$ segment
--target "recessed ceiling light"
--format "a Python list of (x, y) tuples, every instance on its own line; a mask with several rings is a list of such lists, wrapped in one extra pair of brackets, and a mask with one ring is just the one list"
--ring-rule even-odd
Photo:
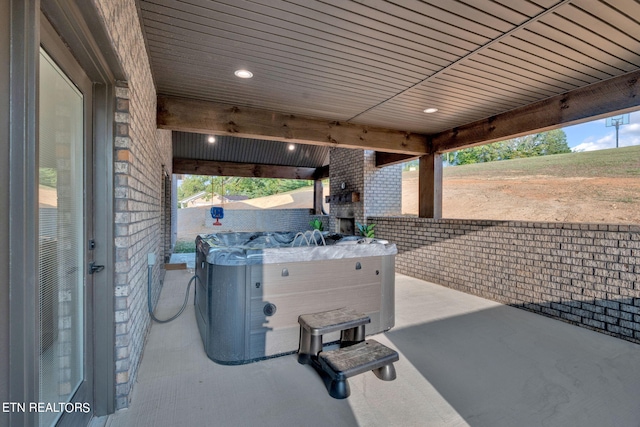
[(247, 70), (243, 69), (238, 69), (240, 70), (236, 70), (234, 73), (237, 77), (242, 78), (248, 79), (253, 77), (253, 73)]
[(436, 108), (428, 108), (424, 110), (423, 111), (423, 112), (428, 114), (437, 112), (439, 110)]
[(208, 142), (212, 144), (212, 143), (216, 143), (214, 142), (216, 141), (214, 136), (209, 136), (207, 140)]
[(289, 144), (288, 147), (289, 150), (292, 151), (295, 149), (295, 145), (293, 144)]

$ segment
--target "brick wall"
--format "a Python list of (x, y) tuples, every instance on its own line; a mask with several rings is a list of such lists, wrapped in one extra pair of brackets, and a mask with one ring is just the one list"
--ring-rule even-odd
[[(335, 195), (347, 192), (357, 192), (363, 195), (364, 191), (363, 156), (363, 150), (336, 148), (330, 149), (330, 194)], [(329, 231), (337, 231), (336, 217), (353, 218), (357, 222), (363, 223), (365, 221), (364, 208), (362, 201), (350, 203), (331, 203), (330, 208), (330, 212)], [(341, 189), (341, 183), (345, 183), (346, 189)]]
[[(396, 165), (379, 168), (375, 167), (375, 152), (370, 150), (334, 148), (330, 152), (330, 194), (334, 195), (348, 192), (358, 192), (360, 196), (360, 202), (337, 202), (331, 203), (330, 212), (330, 230), (338, 232), (336, 218), (354, 218), (355, 222), (366, 223), (366, 217), (380, 215), (400, 215), (402, 207), (402, 165)], [(341, 185), (344, 181), (347, 187), (343, 190)]]
[(376, 236), (397, 243), (396, 271), (458, 290), (546, 315), (634, 342), (640, 342), (640, 226), (626, 225), (540, 223), (504, 221), (445, 220), (399, 217), (369, 217), (369, 221), (377, 224)]
[(375, 151), (367, 150), (363, 152), (364, 196), (363, 200), (365, 217), (376, 216), (386, 216), (401, 215), (402, 211), (402, 164), (388, 166), (381, 168), (375, 166)]
[(153, 269), (153, 300), (157, 299), (160, 290), (164, 243), (162, 201), (167, 197), (163, 192), (163, 165), (171, 177), (171, 132), (156, 130), (156, 94), (134, 0), (93, 0), (103, 20), (128, 81), (119, 83), (116, 89), (115, 158), (114, 170), (116, 255), (114, 292), (115, 308), (116, 410), (128, 406), (132, 386), (135, 381), (144, 343), (150, 324), (147, 308), (147, 253), (154, 253), (158, 262)]

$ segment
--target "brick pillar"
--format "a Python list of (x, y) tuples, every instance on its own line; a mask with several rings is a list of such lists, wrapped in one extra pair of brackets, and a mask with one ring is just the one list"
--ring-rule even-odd
[[(379, 168), (375, 167), (375, 151), (367, 150), (333, 148), (330, 152), (330, 194), (334, 195), (355, 192), (359, 193), (361, 200), (354, 202), (331, 202), (329, 231), (339, 232), (339, 218), (352, 219), (356, 222), (365, 224), (367, 216), (386, 216), (401, 215), (402, 203), (402, 165), (396, 165)], [(356, 228), (354, 234), (358, 234)]]
[(131, 237), (129, 231), (129, 225), (131, 221), (131, 214), (129, 206), (130, 182), (130, 171), (132, 158), (131, 151), (129, 102), (129, 90), (127, 84), (120, 82), (116, 88), (116, 129), (114, 165), (115, 179), (114, 185), (115, 199), (115, 301), (115, 362), (116, 376), (115, 380), (116, 392), (116, 408), (120, 409), (128, 406), (130, 360), (129, 335), (130, 325), (129, 300), (132, 289), (129, 278), (129, 273), (131, 269)]

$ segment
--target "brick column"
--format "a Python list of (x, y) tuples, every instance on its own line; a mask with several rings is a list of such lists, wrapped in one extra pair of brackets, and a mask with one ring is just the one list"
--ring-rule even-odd
[(131, 249), (129, 229), (130, 217), (128, 198), (130, 193), (129, 182), (130, 164), (132, 160), (131, 150), (131, 139), (129, 135), (129, 89), (125, 83), (119, 83), (116, 89), (116, 102), (115, 129), (116, 127), (114, 166), (115, 180), (114, 184), (115, 202), (115, 330), (116, 408), (128, 407), (128, 396), (130, 388), (129, 379), (130, 362), (129, 357), (129, 315), (128, 302), (131, 292), (129, 280)]
[[(330, 194), (334, 195), (338, 194), (356, 192), (360, 194), (360, 200), (355, 202), (333, 202), (330, 207), (330, 231), (339, 231), (337, 218), (353, 218), (354, 222), (365, 223), (368, 216), (375, 216), (400, 215), (402, 206), (402, 165), (396, 165), (379, 168), (375, 167), (375, 151), (367, 150), (333, 148), (330, 153)], [(343, 183), (345, 188), (341, 188)]]

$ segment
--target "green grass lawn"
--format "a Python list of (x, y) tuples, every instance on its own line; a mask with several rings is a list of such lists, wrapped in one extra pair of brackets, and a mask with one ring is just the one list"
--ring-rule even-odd
[(445, 178), (461, 178), (480, 175), (488, 177), (543, 175), (562, 177), (625, 177), (629, 178), (640, 177), (640, 146), (634, 146), (614, 149), (553, 155), (491, 162), (457, 166), (444, 168), (443, 174)]
[(190, 241), (178, 240), (175, 245), (174, 248), (173, 253), (195, 253), (196, 251), (195, 241), (193, 240)]

